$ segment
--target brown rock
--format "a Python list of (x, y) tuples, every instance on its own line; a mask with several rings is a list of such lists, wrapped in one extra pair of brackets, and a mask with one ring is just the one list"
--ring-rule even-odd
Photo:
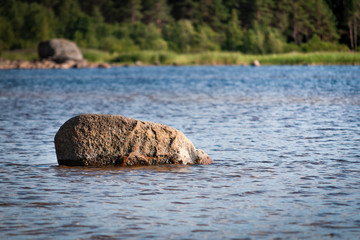
[(88, 61), (84, 59), (85, 60), (79, 61), (77, 61), (75, 66), (73, 67), (78, 68), (90, 68), (91, 66)]
[(212, 160), (204, 151), (195, 149), (194, 145), (180, 131), (168, 126), (150, 122), (146, 122), (120, 116), (110, 115), (87, 114), (77, 116), (70, 119), (60, 128), (55, 137), (55, 147), (59, 165), (78, 166), (95, 166), (118, 165), (126, 166), (141, 165), (174, 164), (211, 164)]
[(261, 66), (260, 62), (258, 60), (254, 60), (251, 65), (254, 66), (258, 67)]
[(107, 68), (105, 69), (111, 68), (111, 65), (106, 63), (100, 63), (99, 65), (98, 63), (98, 68)]
[(18, 63), (18, 67), (16, 68), (24, 69), (28, 69), (32, 68), (32, 66), (30, 62), (28, 61), (21, 61)]
[(10, 69), (15, 68), (17, 67), (15, 62), (13, 61), (12, 61), (5, 59), (1, 59), (0, 64), (0, 69)]
[(43, 61), (39, 62), (39, 68), (49, 69), (50, 68), (54, 68), (56, 64), (55, 62), (47, 60), (41, 60)]
[(65, 62), (60, 64), (60, 68), (63, 69), (68, 69), (73, 68), (76, 64), (76, 62), (71, 60), (69, 60)]

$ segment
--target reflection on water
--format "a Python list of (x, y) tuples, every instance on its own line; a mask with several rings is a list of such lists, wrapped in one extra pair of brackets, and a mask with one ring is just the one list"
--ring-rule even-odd
[[(246, 238), (250, 239), (327, 238), (356, 239), (360, 234), (360, 67), (153, 67), (133, 68), (54, 70), (0, 70), (0, 239), (47, 239), (56, 237), (60, 239), (140, 239), (146, 238), (187, 239), (223, 239)], [(168, 166), (116, 168), (57, 167), (53, 138), (59, 127), (69, 118), (80, 113), (116, 114), (170, 125), (184, 132), (198, 148), (204, 149), (215, 160), (215, 164), (207, 166)]]

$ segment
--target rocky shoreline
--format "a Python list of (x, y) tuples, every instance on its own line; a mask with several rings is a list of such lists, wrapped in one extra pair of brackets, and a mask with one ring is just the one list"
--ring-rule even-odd
[(57, 38), (41, 42), (40, 42), (38, 46), (38, 50), (39, 60), (28, 61), (22, 60), (9, 60), (0, 58), (0, 69), (60, 69), (83, 68), (109, 68), (112, 66), (107, 63), (89, 63), (83, 56), (80, 50), (75, 43), (66, 39), (55, 39)]
[(83, 68), (109, 68), (113, 66), (113, 65), (106, 63), (90, 63), (86, 60), (77, 61), (71, 60), (66, 61), (61, 63), (58, 63), (54, 61), (48, 60), (36, 60), (32, 61), (18, 60), (14, 60), (0, 59), (0, 69), (60, 69)]

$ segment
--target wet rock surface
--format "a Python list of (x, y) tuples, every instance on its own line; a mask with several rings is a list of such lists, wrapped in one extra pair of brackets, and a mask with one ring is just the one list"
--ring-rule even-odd
[(76, 166), (100, 166), (117, 165), (124, 166), (147, 165), (170, 164), (211, 164), (212, 160), (204, 151), (196, 149), (189, 139), (181, 132), (171, 127), (157, 123), (141, 121), (121, 116), (111, 115), (86, 114), (74, 117), (70, 119), (60, 128), (55, 137), (55, 147), (59, 165)]

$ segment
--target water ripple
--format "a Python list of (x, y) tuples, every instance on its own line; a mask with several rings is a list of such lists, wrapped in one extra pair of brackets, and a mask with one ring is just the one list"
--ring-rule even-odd
[[(356, 239), (360, 234), (360, 178), (360, 70), (359, 66), (339, 67), (275, 67), (256, 68), (246, 67), (166, 67), (97, 69), (60, 71), (56, 70), (0, 70), (0, 217), (0, 239), (47, 239), (55, 237), (59, 239), (252, 239), (262, 238), (269, 239)], [(208, 166), (166, 166), (115, 168), (57, 167), (53, 138), (59, 127), (69, 118), (80, 113), (117, 114), (171, 125), (184, 132), (196, 146), (208, 152), (216, 163)]]

